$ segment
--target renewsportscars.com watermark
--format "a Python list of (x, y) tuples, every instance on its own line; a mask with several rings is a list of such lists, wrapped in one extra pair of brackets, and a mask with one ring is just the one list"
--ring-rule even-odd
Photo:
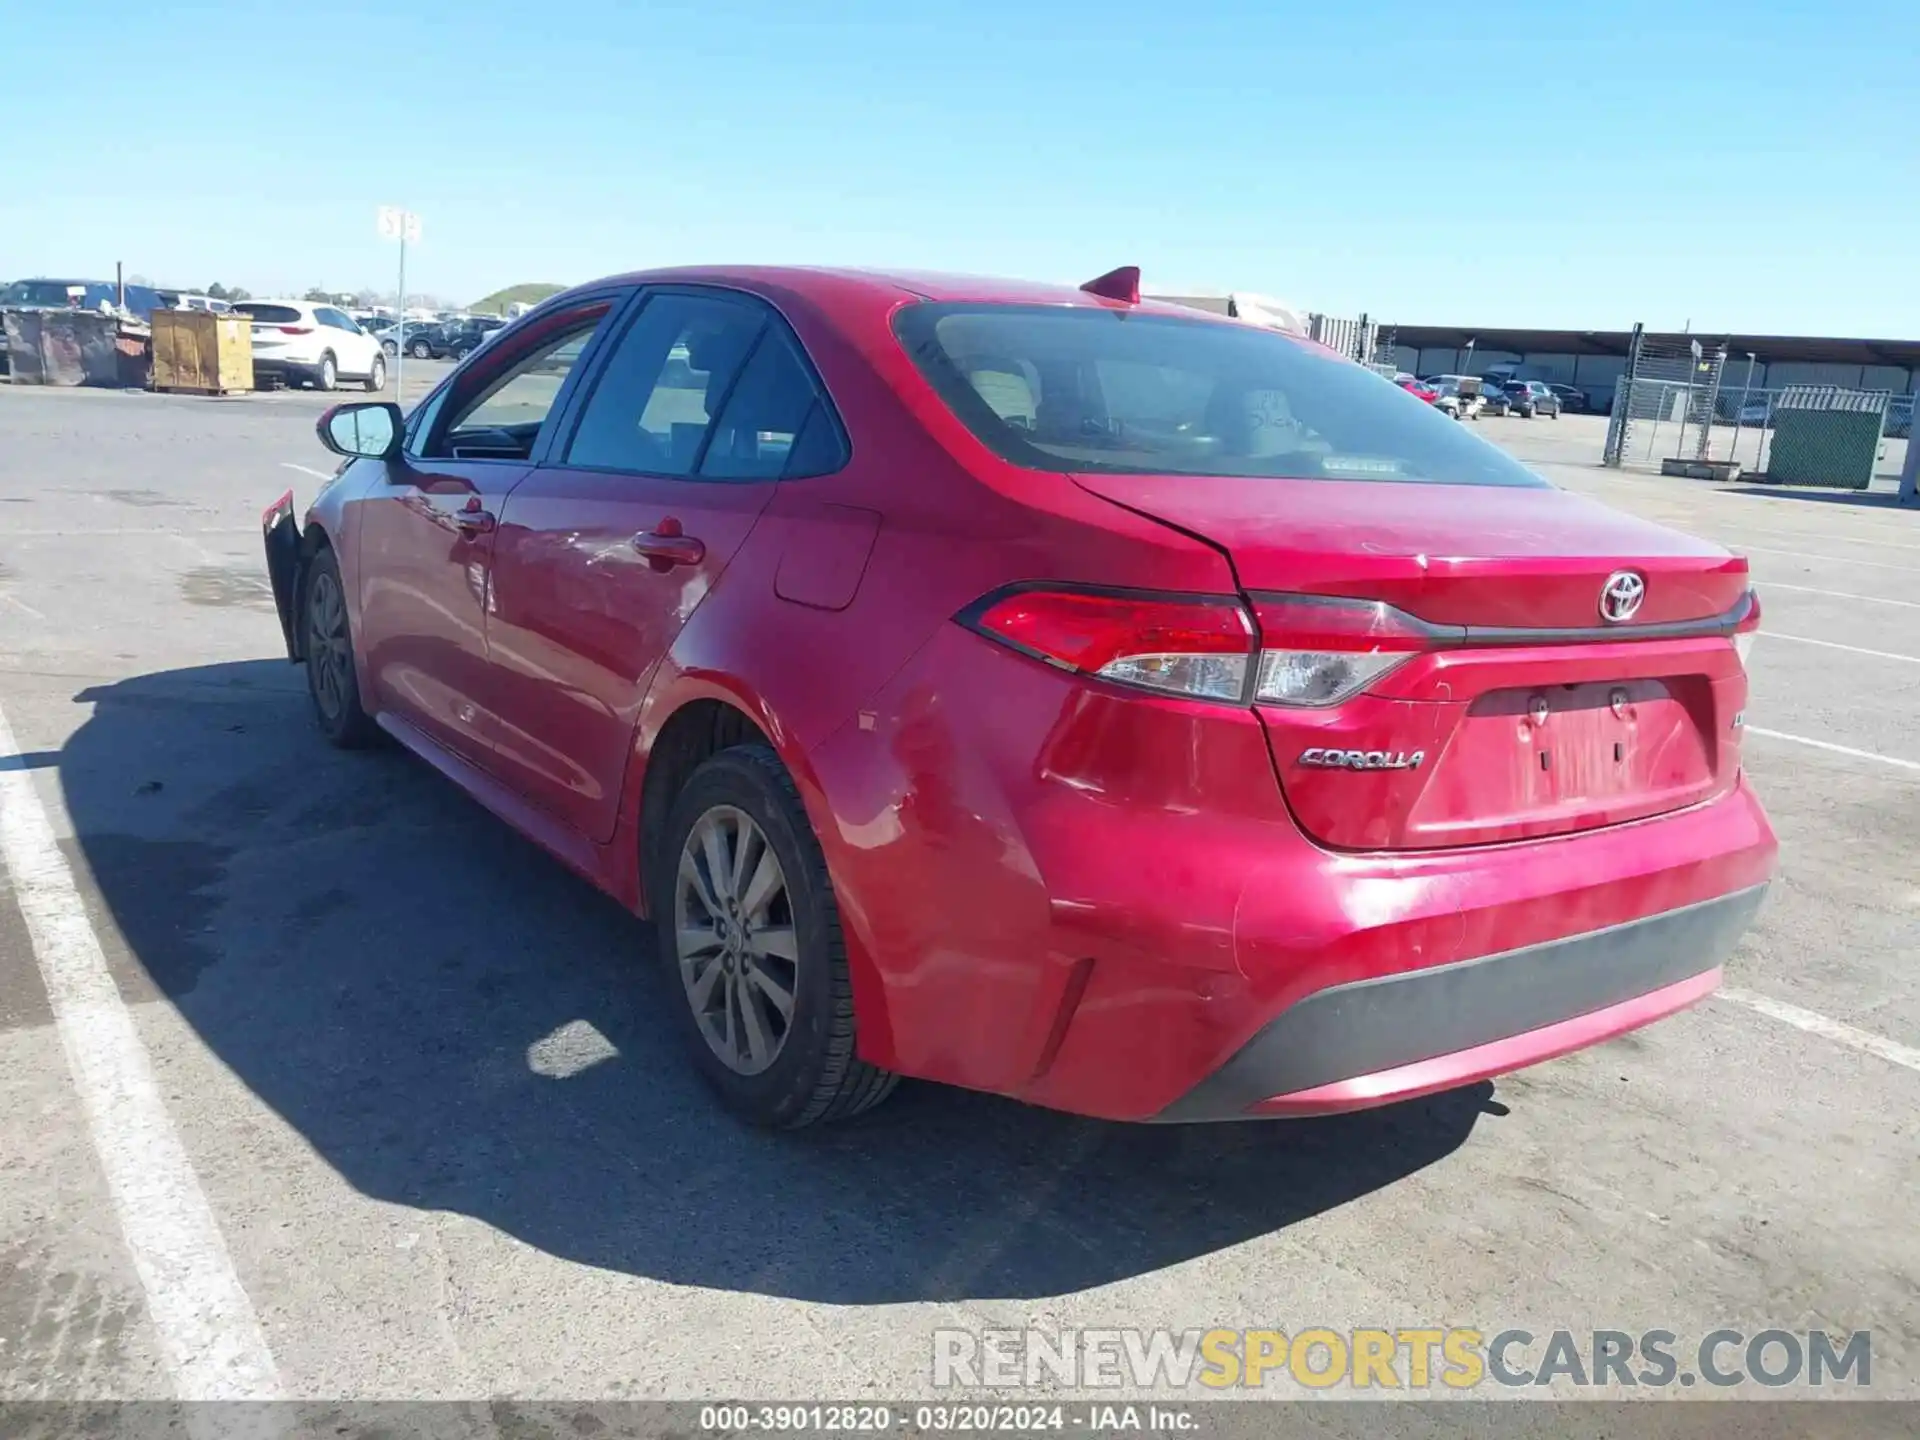
[(931, 1379), (936, 1390), (1031, 1388), (1224, 1391), (1268, 1388), (1347, 1389), (1377, 1393), (1549, 1387), (1843, 1387), (1863, 1390), (1871, 1385), (1871, 1333), (1719, 1329), (1691, 1341), (1665, 1330), (1574, 1332), (1425, 1327), (1392, 1329), (1212, 1330), (1068, 1329), (935, 1330)]

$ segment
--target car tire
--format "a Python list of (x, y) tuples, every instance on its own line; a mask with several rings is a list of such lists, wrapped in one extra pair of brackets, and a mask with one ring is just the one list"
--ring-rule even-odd
[(338, 379), (337, 362), (331, 351), (322, 355), (315, 377), (314, 384), (316, 389), (325, 392), (331, 392), (337, 388)]
[(369, 393), (378, 393), (384, 390), (386, 382), (386, 366), (384, 354), (377, 354), (373, 359), (370, 372), (364, 383), (365, 390)]
[(417, 359), (431, 359), (431, 346), (426, 340), (415, 340), (408, 345), (408, 353)]
[(317, 725), (329, 743), (340, 749), (362, 749), (374, 744), (383, 733), (362, 705), (358, 689), (350, 619), (337, 560), (330, 546), (323, 546), (310, 558), (302, 584), (301, 637), (310, 697)]
[[(672, 1003), (695, 1066), (730, 1112), (761, 1128), (789, 1130), (850, 1117), (876, 1105), (891, 1093), (899, 1077), (858, 1058), (852, 989), (840, 914), (825, 860), (792, 778), (769, 744), (757, 742), (722, 750), (699, 765), (675, 799), (657, 853), (663, 860), (650, 880), (650, 902), (663, 966), (676, 993)], [(744, 880), (724, 872), (750, 867)], [(779, 1015), (783, 986), (788, 1013)]]
[(397, 342), (391, 339), (384, 339), (380, 342), (383, 353), (390, 357), (398, 357), (399, 349)]

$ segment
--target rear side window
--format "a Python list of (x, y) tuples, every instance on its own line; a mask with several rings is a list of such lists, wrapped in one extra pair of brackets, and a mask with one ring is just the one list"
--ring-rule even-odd
[(1046, 471), (1404, 481), (1551, 488), (1508, 456), (1375, 372), (1282, 334), (1253, 326), (1090, 307), (921, 303), (897, 312), (896, 335), (949, 408), (989, 448), (1016, 465)]
[(730, 391), (766, 320), (762, 312), (752, 306), (721, 299), (669, 294), (651, 297), (620, 339), (585, 404), (565, 458), (568, 465), (670, 476), (690, 476), (697, 466), (711, 421)]
[(301, 312), (293, 307), (256, 302), (245, 302), (234, 307), (237, 312), (248, 316), (257, 323), (270, 324), (291, 324), (300, 322), (303, 318)]
[(837, 470), (844, 461), (831, 423), (811, 424), (822, 403), (805, 366), (781, 328), (770, 324), (738, 379), (711, 434), (697, 473), (703, 478), (749, 480), (805, 477)]

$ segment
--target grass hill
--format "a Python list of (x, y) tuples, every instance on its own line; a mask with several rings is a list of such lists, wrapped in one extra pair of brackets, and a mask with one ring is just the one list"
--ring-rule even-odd
[(468, 307), (471, 311), (504, 314), (508, 305), (515, 303), (536, 304), (568, 287), (560, 284), (538, 283), (523, 283), (507, 287), (475, 301)]

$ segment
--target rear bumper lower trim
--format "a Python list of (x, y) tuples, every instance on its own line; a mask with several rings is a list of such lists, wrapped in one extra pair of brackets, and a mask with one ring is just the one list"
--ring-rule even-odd
[[(1311, 994), (1281, 1012), (1214, 1073), (1155, 1118), (1169, 1122), (1239, 1118), (1273, 1102), (1316, 1093), (1329, 1101), (1379, 1088), (1382, 1076), (1445, 1060), (1465, 1080), (1473, 1067), (1458, 1063), (1467, 1052), (1485, 1050), (1517, 1057), (1505, 1069), (1528, 1063), (1526, 1045), (1499, 1048), (1636, 1002), (1715, 973), (1758, 910), (1768, 886), (1762, 884), (1713, 899), (1574, 936), (1474, 959), (1338, 985)], [(1548, 1035), (1540, 1060), (1567, 1051)], [(1334, 1106), (1348, 1109), (1393, 1098), (1386, 1094)]]
[(1702, 974), (1604, 1009), (1473, 1048), (1288, 1094), (1269, 1097), (1248, 1109), (1251, 1116), (1289, 1118), (1336, 1114), (1416, 1098), (1543, 1062), (1594, 1045), (1685, 1009), (1718, 989), (1723, 973), (1718, 966)]

